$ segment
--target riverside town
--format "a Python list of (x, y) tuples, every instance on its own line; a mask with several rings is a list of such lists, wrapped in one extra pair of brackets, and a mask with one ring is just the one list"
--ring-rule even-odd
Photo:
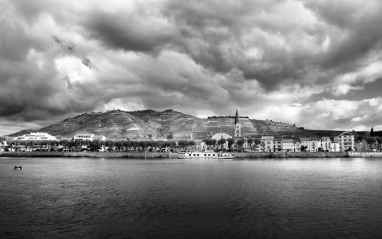
[[(275, 134), (263, 133), (260, 135), (248, 129), (249, 121), (249, 117), (239, 117), (237, 109), (235, 116), (217, 116), (209, 117), (204, 124), (207, 132), (200, 137), (202, 131), (193, 129), (199, 127), (193, 123), (191, 132), (183, 134), (178, 132), (174, 134), (172, 132), (164, 138), (156, 137), (149, 135), (151, 137), (131, 137), (109, 138), (103, 135), (99, 135), (92, 133), (76, 133), (71, 137), (54, 136), (46, 132), (32, 132), (14, 137), (8, 136), (2, 137), (0, 143), (0, 151), (3, 152), (153, 152), (176, 153), (196, 151), (201, 152), (205, 151), (224, 152), (234, 152), (236, 156), (241, 153), (250, 153), (264, 157), (264, 153), (336, 153), (361, 152), (372, 152), (375, 154), (381, 150), (382, 140), (378, 131), (363, 132), (363, 134), (356, 132), (338, 132), (334, 136), (332, 131), (330, 135), (318, 136), (314, 137), (310, 136), (299, 137), (295, 135), (282, 135), (283, 131), (275, 131)], [(115, 111), (105, 112), (115, 116), (125, 112)], [(214, 124), (219, 124), (217, 127), (209, 126)], [(224, 121), (226, 125), (222, 125), (220, 121)], [(226, 123), (232, 119), (232, 124)], [(296, 157), (303, 155), (297, 154)], [(168, 112), (173, 113), (170, 109)], [(248, 158), (248, 154), (244, 155)]]

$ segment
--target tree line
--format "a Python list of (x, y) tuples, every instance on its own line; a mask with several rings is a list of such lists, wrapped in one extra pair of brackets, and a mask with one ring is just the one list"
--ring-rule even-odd
[[(86, 150), (93, 151), (97, 151), (103, 148), (107, 151), (142, 151), (146, 150), (151, 151), (156, 151), (164, 149), (171, 151), (175, 149), (176, 147), (185, 149), (196, 145), (195, 141), (184, 140), (176, 141), (133, 141), (129, 140), (125, 141), (117, 141), (109, 140), (103, 141), (73, 140), (45, 141), (26, 141), (16, 140), (8, 142), (8, 147), (15, 148), (29, 148), (37, 150), (60, 151), (64, 150), (73, 151)], [(236, 143), (237, 148), (242, 148), (245, 142), (245, 139), (238, 139), (235, 143), (235, 140), (231, 138), (227, 139), (221, 139), (217, 140), (213, 139), (208, 139), (204, 140), (205, 144), (214, 148), (220, 145), (220, 149), (228, 141), (228, 148), (232, 148), (232, 145)], [(260, 144), (260, 140), (250, 138), (246, 140), (249, 145), (256, 144)]]
[(382, 131), (374, 131), (373, 126), (370, 131), (370, 136), (373, 137), (377, 136), (382, 137)]

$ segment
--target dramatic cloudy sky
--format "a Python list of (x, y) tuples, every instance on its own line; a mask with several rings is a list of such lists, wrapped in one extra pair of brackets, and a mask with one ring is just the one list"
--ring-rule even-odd
[(381, 115), (382, 111), (382, 0), (317, 0), (313, 1), (275, 0), (139, 0), (135, 1), (117, 0), (75, 0), (71, 1), (39, 0), (0, 0), (0, 135), (8, 134), (26, 128), (38, 128), (86, 112), (113, 109), (131, 110), (146, 109), (163, 110), (171, 108), (186, 113), (202, 117), (213, 115), (232, 115), (237, 107), (241, 114), (258, 119), (270, 119), (315, 129), (369, 130), (371, 126), (382, 131)]

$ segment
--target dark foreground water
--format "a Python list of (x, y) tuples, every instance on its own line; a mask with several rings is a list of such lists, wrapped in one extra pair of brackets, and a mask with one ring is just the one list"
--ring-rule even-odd
[[(0, 158), (0, 238), (382, 238), (382, 159), (302, 159), (276, 160), (268, 159), (251, 161), (155, 160), (77, 159), (57, 158)], [(19, 172), (12, 169), (16, 165), (22, 165), (24, 170)]]

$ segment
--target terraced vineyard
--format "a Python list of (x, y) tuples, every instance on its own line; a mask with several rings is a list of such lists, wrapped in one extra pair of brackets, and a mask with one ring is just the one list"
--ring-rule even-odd
[[(203, 119), (171, 110), (159, 112), (152, 110), (146, 110), (129, 112), (118, 110), (113, 111), (84, 113), (73, 118), (69, 118), (57, 123), (38, 130), (41, 132), (46, 132), (52, 135), (70, 138), (79, 133), (90, 133), (98, 135), (103, 135), (110, 139), (129, 139), (133, 140), (166, 139), (171, 135), (173, 139), (180, 140), (204, 139), (217, 133), (225, 133), (234, 136), (235, 121), (235, 117), (212, 117)], [(259, 120), (243, 117), (239, 119), (241, 126), (242, 136), (257, 137), (264, 135), (275, 135), (280, 136), (284, 135), (297, 137), (306, 136), (317, 136), (321, 131), (304, 130), (290, 124), (268, 120)], [(30, 131), (21, 131), (10, 136), (17, 136)]]

